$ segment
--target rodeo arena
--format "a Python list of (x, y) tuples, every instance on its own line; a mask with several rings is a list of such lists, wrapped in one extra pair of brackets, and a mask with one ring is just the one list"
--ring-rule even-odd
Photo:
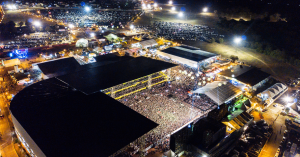
[[(87, 64), (80, 64), (76, 57), (61, 58), (39, 63), (33, 64), (33, 69), (40, 70), (43, 80), (27, 87), (16, 95), (11, 103), (11, 111), (17, 134), (19, 138), (33, 156), (77, 156), (103, 156), (142, 156), (159, 153), (171, 156), (177, 155), (183, 151), (178, 149), (180, 144), (172, 142), (171, 136), (188, 127), (189, 128), (214, 112), (217, 117), (220, 110), (226, 110), (225, 105), (234, 104), (231, 112), (238, 111), (243, 114), (243, 121), (235, 124), (231, 118), (227, 127), (232, 132), (241, 128), (252, 119), (246, 111), (250, 110), (251, 106), (242, 109), (234, 102), (244, 102), (249, 99), (245, 95), (254, 91), (265, 84), (270, 79), (270, 75), (256, 68), (232, 62), (217, 55), (192, 46), (182, 45), (161, 50), (155, 52), (156, 59), (144, 56), (134, 57), (127, 55), (123, 56), (118, 53), (110, 53), (94, 57), (96, 62)], [(114, 23), (125, 24), (133, 18), (139, 12), (121, 11), (110, 11), (86, 12), (75, 10), (40, 10), (41, 15), (79, 26), (83, 23), (90, 25), (110, 25)], [(205, 26), (179, 23), (155, 21), (152, 26), (136, 26), (136, 31), (149, 31), (154, 30), (158, 36), (173, 40), (206, 40), (210, 37), (225, 37), (216, 33), (211, 29)], [(276, 101), (275, 97), (284, 93), (287, 89), (280, 84), (277, 88), (276, 94), (272, 94), (272, 102)], [(58, 138), (73, 146), (62, 151), (60, 149), (64, 142), (56, 143)], [(205, 154), (215, 154), (216, 147), (225, 145), (222, 144), (211, 147)], [(35, 113), (40, 113), (41, 118), (32, 118)], [(48, 131), (46, 135), (41, 135), (36, 132)], [(74, 131), (74, 134), (66, 133), (70, 130)], [(66, 125), (71, 128), (64, 131)], [(103, 136), (108, 136), (109, 140), (104, 139)], [(49, 111), (50, 104), (54, 109)], [(220, 123), (220, 128), (226, 128)], [(249, 79), (253, 74), (255, 78)], [(80, 145), (75, 144), (80, 140)]]

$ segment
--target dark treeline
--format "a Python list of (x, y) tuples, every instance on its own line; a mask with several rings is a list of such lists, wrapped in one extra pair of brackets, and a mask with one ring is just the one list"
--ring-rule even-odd
[(299, 56), (300, 48), (300, 25), (295, 25), (289, 22), (266, 22), (263, 20), (239, 21), (233, 20), (228, 20), (225, 18), (220, 18), (218, 25), (219, 27), (228, 31), (229, 33), (239, 35), (237, 34), (241, 34), (245, 35), (247, 39), (243, 42), (243, 46), (254, 49), (258, 52), (271, 56), (283, 62), (287, 62), (300, 68), (300, 54)]

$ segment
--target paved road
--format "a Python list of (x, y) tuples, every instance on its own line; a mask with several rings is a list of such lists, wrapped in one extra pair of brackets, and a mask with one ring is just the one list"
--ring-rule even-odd
[(0, 120), (0, 132), (2, 136), (1, 135), (0, 146), (1, 152), (3, 157), (18, 157), (18, 156), (14, 148), (12, 140), (12, 133), (10, 123), (8, 118), (9, 112), (8, 113), (8, 108), (5, 103), (2, 94), (0, 96), (0, 110), (1, 108), (3, 115), (4, 113), (4, 118)]
[(267, 123), (272, 125), (273, 123), (273, 134), (263, 148), (263, 149), (259, 155), (259, 157), (274, 157), (280, 144), (281, 139), (282, 141), (284, 130), (286, 130), (285, 121), (285, 116), (280, 115), (280, 113), (283, 107), (281, 107), (281, 105), (276, 106), (278, 107), (273, 107), (273, 105), (271, 105), (268, 107), (268, 111), (264, 112), (263, 115), (263, 116)]

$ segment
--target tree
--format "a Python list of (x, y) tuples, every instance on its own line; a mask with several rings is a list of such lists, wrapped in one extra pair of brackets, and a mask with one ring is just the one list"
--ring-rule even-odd
[(219, 43), (223, 43), (224, 41), (224, 39), (223, 38), (219, 38)]
[(19, 21), (19, 27), (22, 27), (24, 24), (25, 23), (21, 21), (20, 23)]
[(25, 21), (25, 25), (28, 27), (32, 25), (29, 21)]
[(233, 62), (237, 61), (239, 59), (238, 56), (232, 55), (231, 54), (230, 58), (232, 61)]
[(14, 23), (16, 22), (10, 21), (7, 23), (6, 24), (7, 27), (11, 27), (11, 28), (15, 27), (16, 24)]

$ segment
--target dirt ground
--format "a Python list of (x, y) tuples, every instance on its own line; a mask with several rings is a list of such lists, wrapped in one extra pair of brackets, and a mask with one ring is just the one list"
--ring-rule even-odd
[(197, 41), (186, 41), (181, 43), (191, 45), (199, 48), (206, 51), (211, 52), (218, 54), (219, 54), (223, 57), (229, 58), (231, 55), (235, 55), (239, 57), (239, 61), (245, 62), (245, 64), (251, 65), (257, 67), (262, 69), (260, 70), (267, 72), (280, 81), (286, 81), (287, 78), (294, 78), (299, 77), (299, 74), (300, 70), (297, 68), (291, 65), (284, 63), (278, 61), (269, 56), (255, 52), (255, 50), (248, 49), (248, 48), (233, 46), (229, 44), (210, 43)]

